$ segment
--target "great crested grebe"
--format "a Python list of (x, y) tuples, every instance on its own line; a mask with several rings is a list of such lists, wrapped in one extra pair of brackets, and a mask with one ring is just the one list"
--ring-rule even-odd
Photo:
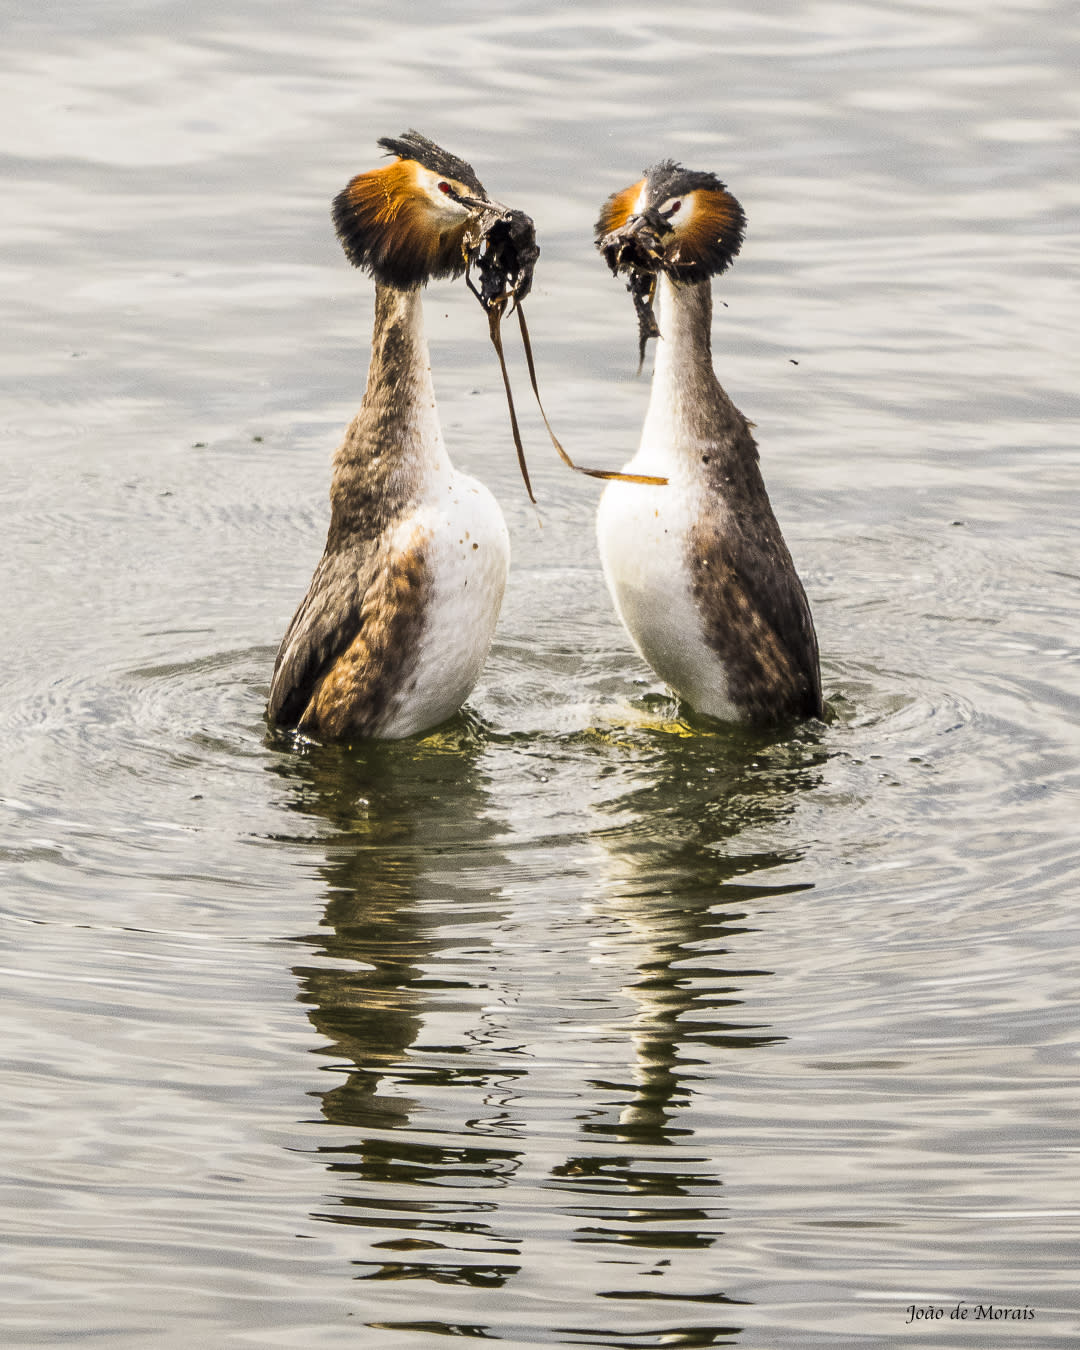
[[(620, 618), (648, 664), (695, 711), (721, 720), (760, 724), (823, 715), (817, 640), (808, 602), (776, 520), (760, 471), (757, 446), (746, 421), (718, 383), (711, 360), (711, 278), (726, 268), (741, 246), (745, 220), (741, 206), (717, 177), (664, 160), (648, 168), (643, 179), (607, 200), (596, 226), (597, 244), (613, 272), (625, 274), (638, 311), (641, 354), (650, 335), (659, 337), (651, 393), (638, 450), (625, 469), (667, 476), (667, 487), (607, 485), (598, 510), (598, 540), (605, 576)], [(651, 303), (659, 290), (659, 327)]]
[(433, 278), (458, 277), (477, 262), (485, 293), (475, 292), (488, 310), (527, 293), (537, 252), (530, 218), (491, 201), (472, 168), (415, 131), (378, 142), (397, 159), (352, 179), (334, 201), (333, 222), (348, 258), (375, 278), (374, 330), (366, 392), (333, 462), (330, 526), (322, 559), (280, 645), (272, 680), (267, 712), (272, 722), (326, 739), (406, 737), (432, 728), (452, 715), (472, 691), (485, 661), (500, 608), (509, 564), (509, 539), (502, 512), (487, 487), (454, 468), (447, 454), (436, 407), (423, 322), (420, 287)]

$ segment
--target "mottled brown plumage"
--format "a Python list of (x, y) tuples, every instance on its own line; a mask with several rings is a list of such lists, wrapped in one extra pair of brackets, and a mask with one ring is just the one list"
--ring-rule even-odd
[(760, 724), (792, 717), (814, 717), (822, 714), (817, 642), (806, 597), (774, 516), (750, 506), (757, 494), (741, 496), (731, 488), (731, 476), (723, 475), (728, 481), (709, 486), (728, 507), (723, 529), (706, 512), (688, 534), (687, 555), (692, 581), (692, 594), (702, 620), (705, 642), (715, 651), (726, 672), (730, 696), (748, 722)]
[(315, 684), (308, 704), (299, 720), (298, 729), (332, 739), (373, 736), (403, 698), (407, 697), (421, 642), (433, 585), (426, 557), (430, 539), (419, 527), (405, 550), (377, 550), (372, 578), (355, 613), (355, 636)]

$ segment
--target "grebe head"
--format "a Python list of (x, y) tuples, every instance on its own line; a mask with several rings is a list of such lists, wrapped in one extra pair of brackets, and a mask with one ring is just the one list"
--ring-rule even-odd
[(355, 176), (335, 199), (332, 212), (336, 230), (348, 259), (383, 284), (408, 291), (433, 279), (458, 277), (475, 264), (482, 284), (474, 290), (489, 313), (527, 296), (539, 252), (532, 220), (525, 213), (507, 208), (489, 197), (471, 166), (416, 131), (407, 131), (397, 138), (380, 138), (379, 145), (397, 158), (389, 165)]
[(604, 205), (595, 226), (596, 244), (614, 274), (624, 274), (638, 313), (642, 355), (648, 338), (659, 334), (652, 307), (657, 275), (662, 272), (678, 282), (699, 282), (724, 272), (741, 248), (746, 221), (741, 205), (713, 173), (689, 170), (671, 159), (652, 164), (640, 181), (611, 196)]

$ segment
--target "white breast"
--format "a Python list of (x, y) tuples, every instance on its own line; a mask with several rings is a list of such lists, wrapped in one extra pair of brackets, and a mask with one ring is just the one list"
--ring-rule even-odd
[(686, 475), (685, 468), (670, 455), (644, 447), (626, 467), (629, 472), (667, 475), (668, 485), (655, 487), (612, 481), (602, 495), (597, 518), (598, 543), (605, 577), (618, 613), (644, 660), (698, 711), (720, 719), (734, 719), (738, 714), (729, 696), (725, 671), (715, 652), (705, 642), (701, 618), (693, 596), (687, 558), (687, 537), (702, 504), (697, 486)]
[(384, 738), (403, 738), (434, 726), (452, 716), (468, 696), (479, 677), (492, 640), (504, 592), (510, 557), (509, 539), (503, 515), (492, 494), (481, 483), (446, 466), (446, 470), (433, 475), (418, 510), (399, 526), (401, 549), (408, 549), (419, 528), (427, 537), (425, 554), (433, 585), (428, 601), (419, 657), (408, 682), (394, 701), (393, 711), (377, 733)]

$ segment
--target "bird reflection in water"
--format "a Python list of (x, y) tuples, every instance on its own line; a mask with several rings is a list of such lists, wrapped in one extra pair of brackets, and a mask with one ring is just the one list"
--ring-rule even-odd
[[(604, 964), (630, 974), (620, 990), (635, 1006), (625, 1030), (634, 1052), (625, 1080), (593, 1079), (598, 1102), (580, 1121), (583, 1148), (552, 1171), (554, 1184), (579, 1198), (568, 1210), (578, 1221), (574, 1242), (642, 1256), (637, 1277), (675, 1276), (687, 1253), (724, 1245), (726, 1224), (714, 1138), (696, 1140), (693, 1116), (696, 1083), (716, 1078), (718, 1061), (736, 1064), (738, 1055), (784, 1041), (777, 1029), (738, 1014), (751, 982), (768, 979), (771, 971), (746, 966), (738, 960), (739, 937), (755, 929), (755, 913), (809, 883), (770, 884), (759, 876), (781, 864), (798, 864), (797, 854), (738, 849), (740, 833), (762, 837), (818, 780), (823, 753), (814, 730), (805, 730), (793, 742), (747, 731), (679, 740), (673, 755), (670, 736), (657, 735), (656, 752), (632, 789), (599, 805), (593, 838), (602, 842), (607, 860), (606, 894), (598, 906), (608, 917), (601, 940)], [(716, 1287), (680, 1293), (643, 1279), (633, 1288), (610, 1289), (604, 1296), (648, 1308), (658, 1301), (695, 1309), (691, 1326), (664, 1328), (665, 1344), (730, 1345), (739, 1337), (737, 1300)], [(723, 1307), (725, 1326), (714, 1324)]]
[[(511, 751), (460, 722), (436, 739), (350, 750), (321, 745), (279, 761), (294, 810), (317, 821), (326, 904), (322, 930), (301, 940), (319, 954), (294, 969), (336, 1083), (316, 1095), (334, 1135), (316, 1150), (334, 1181), (314, 1218), (358, 1230), (365, 1245), (349, 1259), (364, 1287), (367, 1324), (407, 1331), (512, 1339), (521, 1332), (504, 1298), (477, 1302), (481, 1291), (559, 1283), (547, 1312), (532, 1303), (529, 1312), (582, 1344), (647, 1345), (730, 1345), (740, 1336), (738, 1302), (725, 1288), (722, 1254), (735, 1221), (721, 1207), (723, 1156), (694, 1109), (724, 1093), (716, 1080), (744, 1054), (784, 1040), (782, 1030), (739, 1012), (751, 986), (766, 987), (770, 974), (739, 959), (740, 943), (762, 912), (799, 884), (768, 884), (769, 869), (798, 858), (755, 847), (817, 781), (818, 743), (808, 728), (788, 743), (757, 733), (681, 737), (666, 730), (638, 731), (630, 746), (603, 747), (601, 775), (582, 783), (584, 756), (552, 752), (543, 769), (576, 775), (576, 791), (593, 793), (587, 848), (594, 877), (596, 847), (603, 849), (600, 887), (571, 905), (553, 878), (545, 897), (538, 863), (497, 810), (490, 775), (506, 773)], [(557, 927), (545, 914), (560, 901), (591, 984), (580, 998), (573, 971), (545, 965), (544, 941)], [(576, 1022), (588, 1000), (604, 1009), (589, 1042), (597, 1057), (579, 1073), (563, 1039), (587, 1034)], [(440, 1284), (441, 1318), (419, 1321), (408, 1284), (415, 1280)], [(554, 1325), (571, 1305), (600, 1318), (608, 1306), (620, 1331)], [(535, 906), (506, 886), (531, 866)], [(621, 1035), (626, 1071), (606, 1069)]]
[(702, 1061), (685, 1053), (693, 1045), (732, 1051), (769, 1045), (784, 1038), (768, 1027), (736, 1016), (746, 984), (772, 972), (743, 966), (737, 959), (739, 935), (753, 930), (753, 911), (776, 897), (808, 887), (806, 881), (777, 885), (754, 879), (778, 866), (798, 863), (797, 852), (739, 848), (740, 835), (759, 838), (819, 780), (818, 765), (824, 757), (816, 730), (805, 730), (793, 741), (747, 730), (678, 741), (677, 754), (666, 754), (666, 737), (657, 737), (657, 751), (631, 791), (595, 807), (599, 823), (592, 836), (603, 844), (607, 865), (605, 911), (617, 936), (619, 962), (629, 956), (635, 973), (623, 990), (638, 1007), (628, 1034), (634, 1047), (633, 1084), (615, 1087), (628, 1094), (615, 1118), (586, 1124), (586, 1132), (663, 1145), (684, 1131), (677, 1114), (691, 1101), (694, 1071)]
[[(326, 1042), (317, 1053), (333, 1057), (326, 1069), (342, 1081), (316, 1094), (326, 1123), (342, 1128), (343, 1137), (316, 1149), (334, 1179), (336, 1195), (314, 1218), (368, 1230), (372, 1259), (355, 1262), (365, 1280), (425, 1279), (472, 1288), (496, 1287), (519, 1270), (517, 1238), (490, 1222), (498, 1208), (488, 1193), (507, 1184), (520, 1164), (521, 1150), (505, 1145), (509, 1113), (498, 1105), (523, 1069), (483, 1064), (482, 1005), (500, 993), (479, 979), (493, 928), (503, 916), (482, 876), (503, 861), (492, 845), (502, 826), (491, 814), (470, 727), (461, 719), (437, 737), (395, 744), (368, 743), (362, 750), (316, 745), (305, 756), (284, 756), (278, 768), (288, 779), (292, 808), (329, 824), (320, 871), (327, 891), (322, 930), (299, 940), (315, 949), (321, 961), (293, 967), (311, 1021)], [(487, 1116), (430, 1121), (432, 1100), (451, 1113), (460, 1100), (474, 1105), (479, 1090)], [(440, 971), (467, 951), (471, 979), (446, 979)], [(473, 865), (480, 874), (474, 885), (467, 874)]]

